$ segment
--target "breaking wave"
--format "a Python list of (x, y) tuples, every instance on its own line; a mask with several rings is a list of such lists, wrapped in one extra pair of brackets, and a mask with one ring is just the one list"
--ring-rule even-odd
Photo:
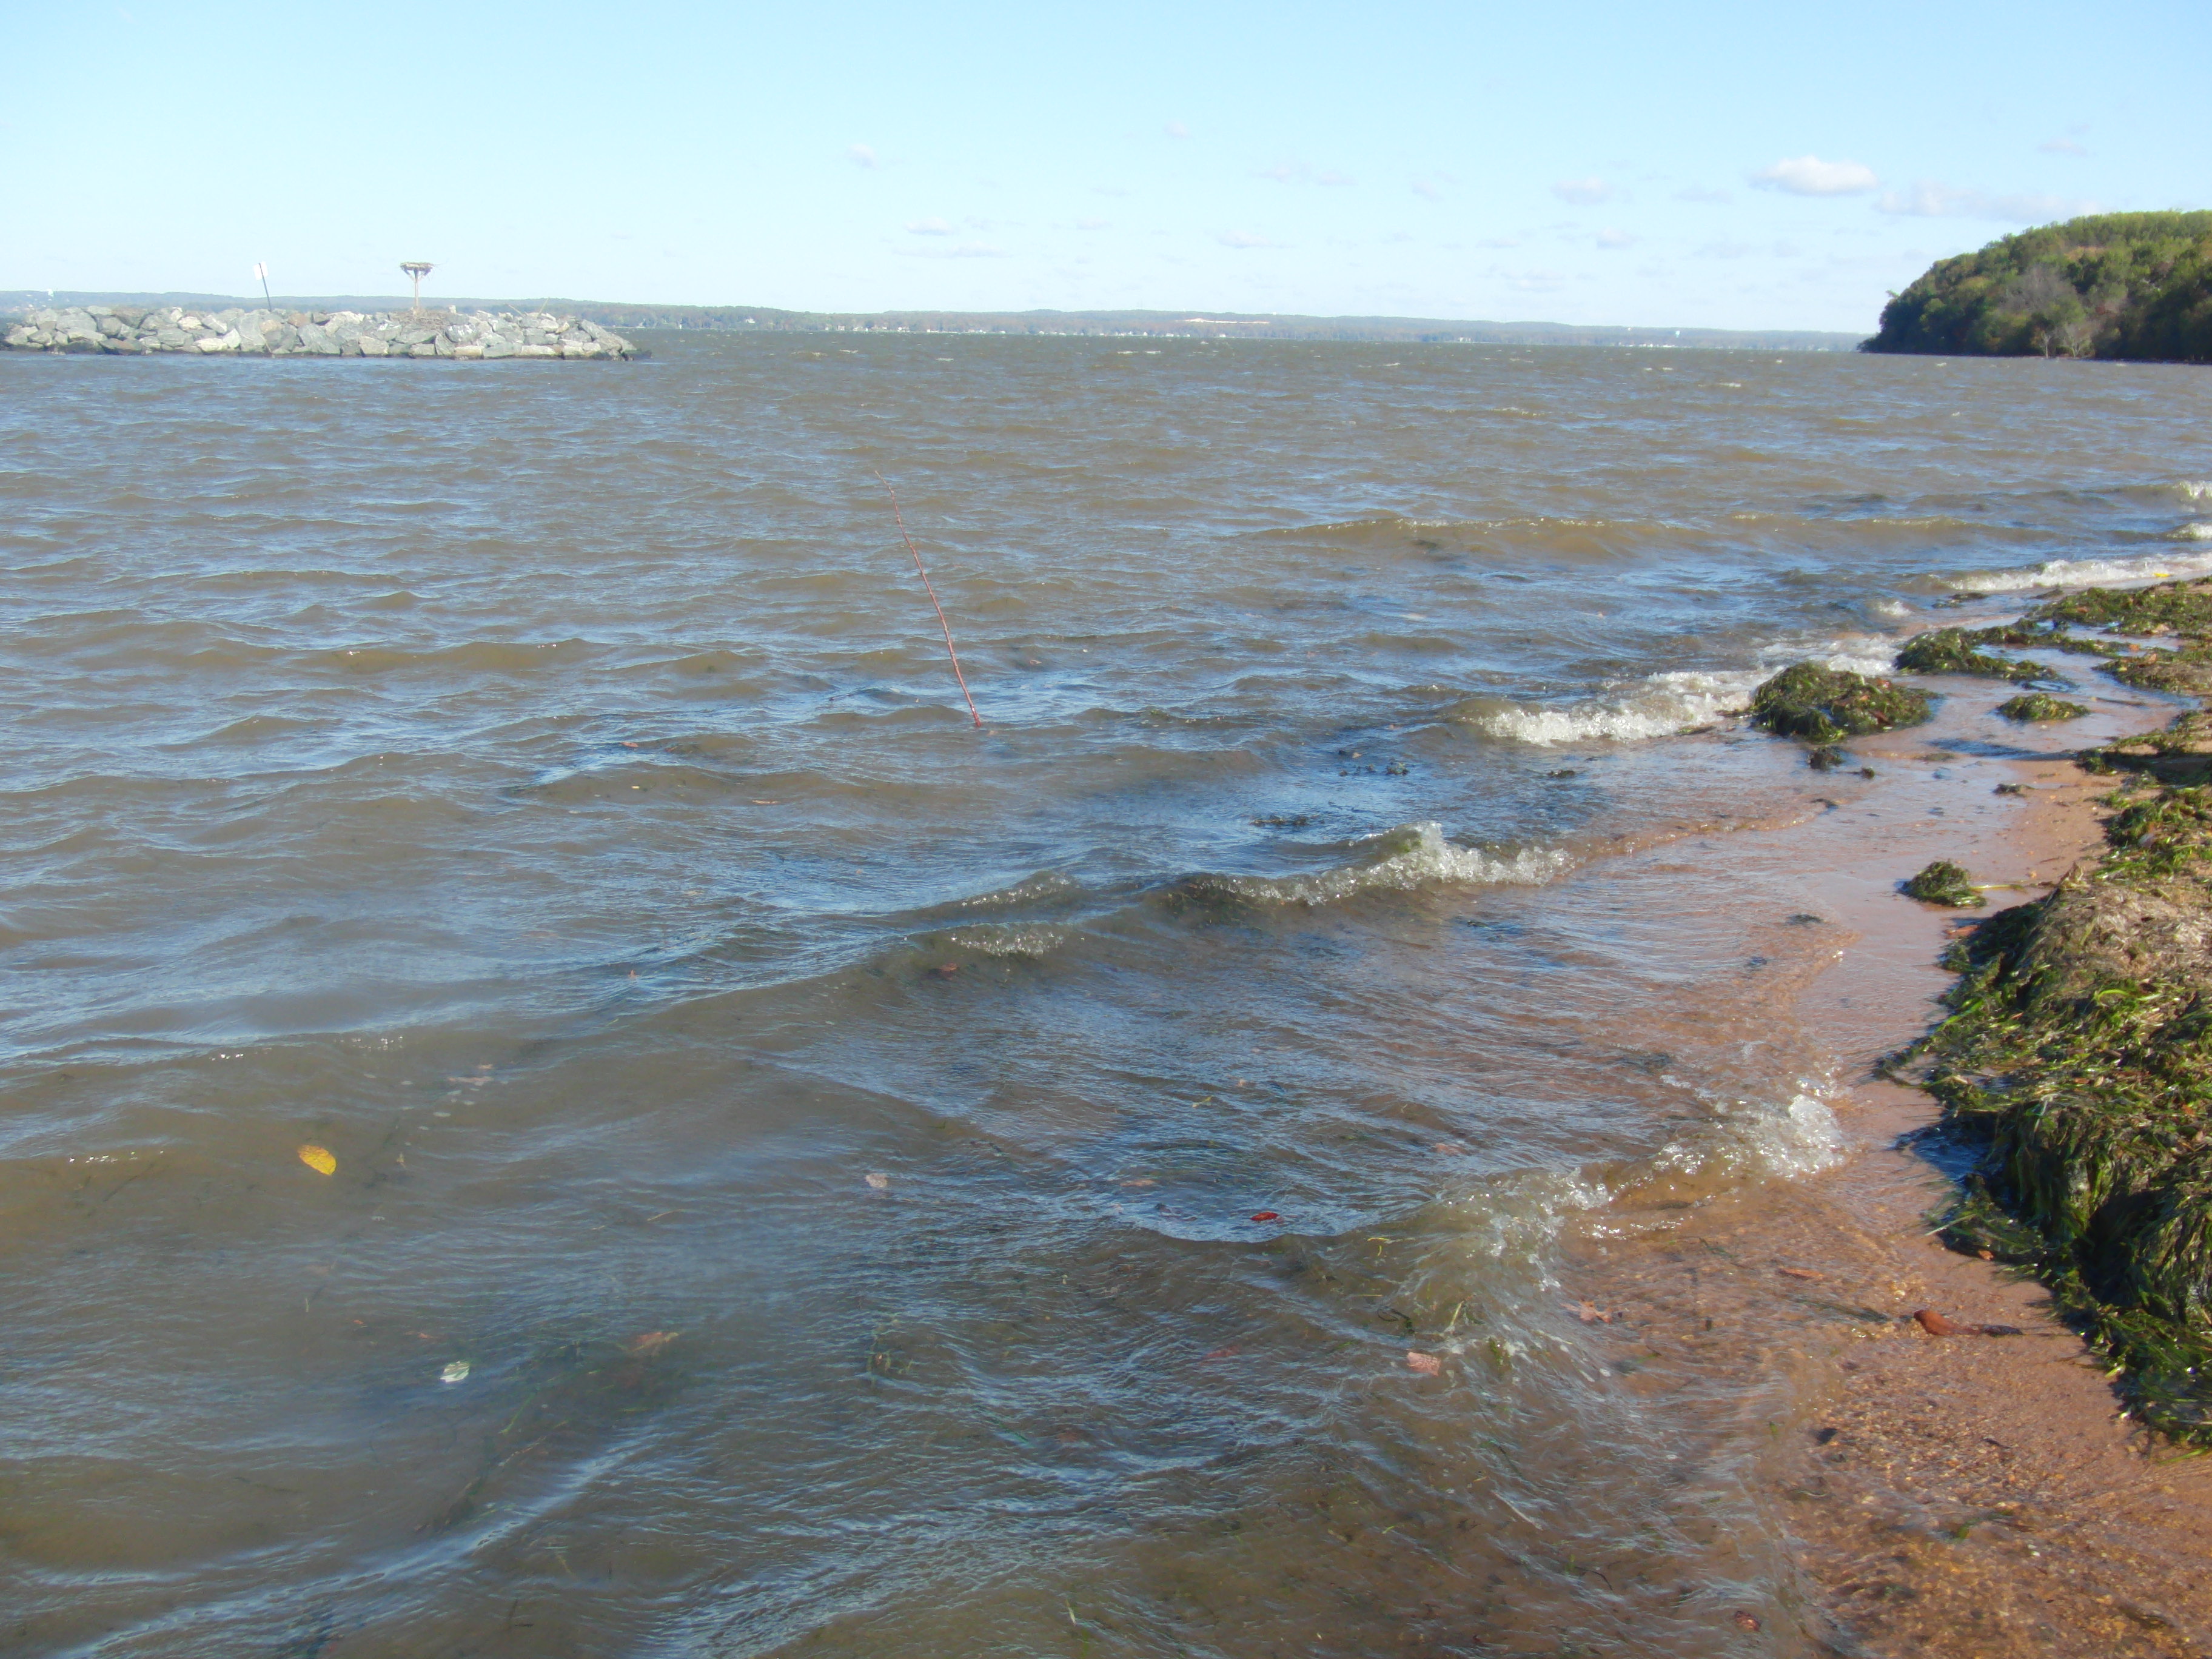
[[(2030, 568), (1966, 574), (1946, 579), (1946, 585), (1955, 592), (1987, 595), (2041, 589), (2145, 582), (2212, 573), (2212, 554), (2154, 554), (2133, 557), (2047, 561)], [(2212, 539), (2212, 525), (2191, 524), (2172, 532), (2172, 539), (2184, 542)]]
[(1493, 854), (1448, 842), (1437, 823), (1425, 822), (1399, 827), (1360, 842), (1366, 854), (1350, 863), (1324, 871), (1285, 877), (1204, 877), (1192, 885), (1254, 902), (1311, 904), (1335, 902), (1368, 890), (1407, 890), (1431, 887), (1512, 884), (1539, 885), (1555, 878), (1572, 864), (1568, 854), (1555, 848), (1524, 848), (1510, 854)]
[(1761, 649), (1758, 668), (1732, 671), (1669, 671), (1654, 673), (1609, 696), (1565, 706), (1523, 706), (1502, 700), (1471, 699), (1455, 708), (1450, 716), (1498, 738), (1541, 747), (1598, 741), (1633, 741), (1686, 733), (1747, 709), (1755, 688), (1782, 667), (1801, 660), (1816, 660), (1832, 668), (1877, 676), (1893, 672), (1895, 642), (1878, 636), (1855, 636), (1809, 646), (1778, 642)]

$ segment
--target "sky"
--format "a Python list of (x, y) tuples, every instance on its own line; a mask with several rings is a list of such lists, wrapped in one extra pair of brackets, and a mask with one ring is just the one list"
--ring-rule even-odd
[(707, 4), (641, 0), (618, 8), (393, 0), (370, 7), (0, 0), (8, 41), (0, 104), (0, 288), (250, 293), (261, 260), (277, 295), (404, 294), (402, 258), (435, 262), (425, 294), (757, 306), (809, 310), (1130, 308), (1871, 331), (1884, 299), (1935, 260), (2031, 224), (2091, 211), (2212, 206), (2212, 4), (2204, 0), (1731, 3), (1718, 0), (1425, 4), (1175, 3)]

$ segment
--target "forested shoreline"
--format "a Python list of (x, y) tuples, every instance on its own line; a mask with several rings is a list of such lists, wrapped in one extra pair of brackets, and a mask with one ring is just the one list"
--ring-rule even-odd
[(2080, 218), (2007, 236), (1974, 252), (1939, 261), (1884, 307), (1879, 332), (1861, 349), (1882, 353), (2061, 356), (2194, 362), (2212, 361), (2212, 211), (2112, 214)]

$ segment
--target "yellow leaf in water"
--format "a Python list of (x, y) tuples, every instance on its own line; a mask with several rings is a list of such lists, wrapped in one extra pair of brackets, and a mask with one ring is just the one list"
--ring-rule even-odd
[(336, 1158), (330, 1151), (319, 1146), (310, 1143), (304, 1144), (298, 1148), (298, 1157), (304, 1164), (319, 1173), (326, 1176), (333, 1176), (338, 1164)]

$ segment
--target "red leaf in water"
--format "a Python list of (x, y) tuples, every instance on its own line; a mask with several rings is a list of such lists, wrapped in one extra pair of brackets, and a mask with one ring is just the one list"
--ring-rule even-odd
[(1441, 1358), (1437, 1355), (1419, 1351), (1407, 1351), (1405, 1362), (1408, 1368), (1417, 1374), (1425, 1376), (1437, 1376), (1441, 1370)]
[(1269, 1222), (1280, 1220), (1279, 1213), (1271, 1211), (1261, 1211), (1252, 1215), (1251, 1219), (1255, 1222)]
[(1761, 1627), (1761, 1622), (1756, 1616), (1746, 1611), (1739, 1610), (1733, 1614), (1734, 1620), (1739, 1627), (1747, 1632), (1758, 1632)]

